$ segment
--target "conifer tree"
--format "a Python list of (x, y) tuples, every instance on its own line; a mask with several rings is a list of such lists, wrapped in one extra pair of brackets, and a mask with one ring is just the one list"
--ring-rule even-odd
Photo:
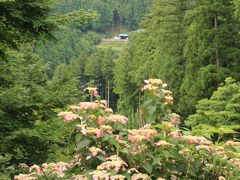
[(197, 112), (194, 114), (189, 116), (186, 121), (187, 125), (194, 127), (194, 129), (211, 129), (212, 127), (219, 128), (224, 127), (229, 129), (237, 130), (239, 129), (240, 117), (240, 84), (230, 77), (226, 79), (224, 84), (221, 84), (219, 88), (215, 91), (214, 92), (210, 99), (203, 99), (199, 101), (198, 102), (196, 106)]
[(4, 55), (4, 50), (7, 48), (16, 48), (20, 42), (32, 41), (32, 39), (37, 37), (42, 34), (51, 35), (52, 30), (56, 29), (56, 24), (50, 21), (47, 21), (48, 14), (49, 16), (51, 0), (39, 1), (32, 0), (28, 1), (21, 0), (17, 1), (12, 1), (1, 1), (0, 4), (0, 55)]
[(154, 76), (157, 76), (167, 82), (172, 91), (175, 96), (175, 103), (179, 97), (179, 90), (182, 80), (184, 73), (184, 64), (183, 49), (185, 41), (184, 31), (185, 31), (184, 21), (184, 17), (186, 9), (186, 2), (183, 0), (155, 0), (151, 11), (143, 22), (145, 25), (147, 31), (151, 36), (156, 49), (155, 50), (153, 57), (152, 67)]
[[(115, 78), (116, 86), (115, 90), (120, 96), (119, 104), (121, 109), (125, 107), (127, 111), (132, 109), (136, 110), (139, 103), (140, 83), (141, 85), (143, 79), (147, 79), (152, 77), (159, 78), (168, 83), (169, 87), (173, 90), (175, 97), (175, 101), (177, 101), (179, 97), (179, 91), (184, 73), (184, 60), (183, 56), (184, 38), (184, 26), (183, 19), (186, 8), (186, 3), (182, 0), (154, 0), (150, 12), (142, 23), (142, 26), (145, 31), (134, 36), (132, 42), (130, 42), (129, 48), (120, 59), (117, 65), (117, 69)], [(130, 83), (126, 86), (126, 81)]]
[(180, 90), (181, 98), (178, 106), (179, 112), (185, 114), (194, 113), (194, 106), (198, 100), (204, 97), (210, 97), (212, 93), (217, 87), (219, 83), (223, 81), (226, 77), (230, 75), (238, 79), (239, 75), (237, 68), (239, 65), (239, 61), (238, 61), (240, 53), (239, 45), (239, 24), (234, 16), (234, 6), (231, 0), (201, 0), (196, 2), (193, 8), (187, 12), (186, 19), (188, 24), (187, 29), (187, 37), (185, 47), (186, 69), (183, 83)]

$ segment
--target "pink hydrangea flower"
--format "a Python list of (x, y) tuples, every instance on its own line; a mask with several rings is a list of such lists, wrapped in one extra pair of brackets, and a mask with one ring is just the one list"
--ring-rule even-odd
[(80, 116), (75, 114), (71, 112), (61, 112), (57, 115), (59, 116), (63, 116), (65, 122), (66, 121), (67, 122), (75, 120), (79, 118), (80, 118)]
[(98, 91), (95, 91), (91, 94), (96, 97), (97, 95), (98, 97)]
[(121, 139), (121, 137), (122, 136), (118, 135), (115, 137), (116, 141), (120, 141)]
[(102, 117), (99, 117), (98, 119), (98, 123), (99, 125), (103, 125), (105, 121), (106, 120)]
[(98, 129), (96, 133), (96, 137), (97, 139), (101, 138), (104, 133), (105, 132), (101, 129)]

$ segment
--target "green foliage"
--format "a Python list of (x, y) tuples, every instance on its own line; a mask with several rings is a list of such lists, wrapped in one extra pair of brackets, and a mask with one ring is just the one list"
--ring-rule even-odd
[(35, 38), (43, 34), (48, 35), (52, 35), (50, 34), (55, 28), (56, 30), (56, 25), (51, 22), (47, 21), (48, 16), (50, 9), (51, 0), (39, 1), (32, 0), (30, 1), (25, 1), (19, 0), (21, 1), (0, 1), (0, 40), (1, 38), (0, 46), (0, 50), (1, 56), (5, 54), (4, 50), (9, 47), (12, 48), (16, 48), (20, 42), (32, 41), (34, 37)]
[(79, 9), (90, 10), (88, 9), (95, 10), (99, 15), (97, 20), (92, 22), (85, 27), (88, 31), (89, 29), (102, 32), (105, 32), (109, 30), (116, 31), (122, 30), (122, 28), (127, 28), (130, 30), (138, 28), (138, 23), (142, 20), (145, 13), (146, 13), (151, 2), (151, 0), (141, 0), (143, 1), (135, 0), (122, 1), (108, 0), (94, 0), (88, 1), (80, 0), (70, 1), (66, 1), (62, 0), (56, 8), (57, 11), (62, 12), (66, 12), (73, 11)]
[[(25, 53), (21, 53), (14, 51), (8, 52), (8, 56), (9, 62), (1, 61), (1, 91), (0, 95), (1, 113), (2, 118), (1, 124), (2, 132), (8, 132), (8, 125), (13, 129), (31, 125), (35, 115), (34, 111), (42, 107), (45, 100), (44, 96), (45, 92), (43, 85), (46, 83), (47, 77), (45, 73), (46, 67), (38, 56), (27, 51), (27, 47)], [(7, 119), (11, 119), (11, 121), (3, 119)], [(16, 117), (18, 120), (14, 121)], [(30, 116), (33, 115), (33, 117)]]
[(8, 51), (5, 56), (7, 60), (1, 61), (0, 78), (1, 83), (0, 94), (0, 149), (1, 158), (0, 167), (1, 173), (6, 170), (14, 174), (16, 166), (20, 163), (24, 162), (28, 164), (37, 163), (42, 163), (48, 160), (54, 161), (64, 157), (67, 159), (73, 148), (72, 146), (68, 146), (68, 141), (64, 138), (69, 135), (64, 133), (69, 131), (69, 126), (65, 126), (62, 122), (55, 118), (56, 115), (55, 108), (65, 106), (66, 103), (71, 103), (75, 101), (79, 94), (78, 82), (72, 72), (69, 66), (65, 65), (60, 65), (57, 69), (52, 80), (48, 80), (47, 71), (48, 67), (38, 55), (32, 52), (31, 45), (27, 46), (23, 46), (20, 48), (21, 52), (13, 51)]
[[(220, 86), (213, 94), (210, 99), (206, 99), (200, 100), (196, 106), (197, 111), (196, 114), (190, 115), (187, 119), (187, 125), (192, 126), (196, 129), (200, 129), (204, 128), (206, 129), (210, 129), (213, 127), (220, 128), (222, 127), (235, 130), (239, 130), (240, 114), (240, 86), (238, 82), (235, 82), (235, 80), (231, 78), (227, 78), (225, 81), (225, 84)], [(223, 132), (223, 134), (228, 134), (225, 132)]]
[(96, 19), (96, 13), (92, 12), (87, 12), (79, 9), (75, 11), (62, 14), (56, 12), (56, 15), (52, 12), (54, 7), (58, 4), (55, 0), (51, 0), (37, 1), (33, 0), (27, 1), (21, 1), (23, 0), (15, 1), (0, 1), (0, 40), (1, 38), (0, 47), (0, 54), (2, 59), (4, 52), (7, 48), (17, 48), (21, 42), (31, 42), (35, 39), (40, 36), (44, 36), (52, 39), (52, 32), (57, 29), (58, 29), (60, 25), (64, 25), (79, 26), (85, 24), (94, 19)]
[(202, 98), (209, 98), (220, 82), (222, 82), (226, 77), (231, 76), (238, 79), (239, 77), (239, 73), (236, 67), (238, 66), (239, 62), (239, 35), (238, 31), (239, 27), (239, 23), (234, 15), (234, 4), (230, 1), (214, 1), (214, 2), (206, 0), (207, 1), (199, 1), (194, 5), (192, 9), (187, 12), (185, 18), (188, 25), (186, 29), (187, 36), (186, 39), (185, 47), (186, 69), (184, 79), (180, 89), (181, 98), (178, 107), (179, 111), (186, 115), (190, 113), (194, 113), (194, 107), (198, 100)]
[(59, 25), (60, 24), (74, 26), (79, 26), (88, 23), (93, 20), (97, 18), (97, 14), (93, 12), (87, 12), (83, 10), (76, 10), (78, 11), (69, 12), (64, 14), (58, 15), (51, 17), (49, 21), (51, 21)]
[(224, 81), (225, 78), (231, 76), (239, 81), (239, 72), (238, 68), (239, 64), (239, 35), (238, 31), (239, 27), (239, 19), (235, 14), (235, 5), (229, 1), (214, 1), (206, 0), (202, 1), (160, 0), (154, 0), (150, 11), (142, 22), (143, 32), (135, 34), (117, 63), (115, 77), (115, 91), (120, 97), (118, 109), (122, 112), (129, 114), (135, 114), (139, 105), (139, 85), (142, 79), (146, 79), (150, 77), (156, 77), (164, 80), (173, 91), (175, 104), (174, 108), (177, 112), (185, 117), (195, 112), (195, 106), (198, 100), (205, 98), (209, 98), (217, 88), (220, 82)]
[[(18, 164), (27, 158), (36, 160), (38, 158), (46, 159), (47, 154), (44, 154), (35, 148), (46, 150), (47, 146), (39, 135), (38, 137), (31, 128), (33, 128), (38, 120), (51, 117), (46, 113), (51, 112), (45, 107), (47, 100), (45, 94), (46, 94), (45, 85), (47, 80), (46, 71), (46, 65), (44, 65), (42, 60), (37, 55), (32, 53), (26, 45), (21, 52), (11, 51), (6, 52), (6, 56), (9, 61), (1, 61), (1, 70), (0, 107), (0, 112), (1, 136), (0, 140), (1, 144), (0, 150), (0, 154), (4, 156), (9, 155), (11, 164)], [(28, 147), (34, 148), (32, 150)]]
[(185, 12), (186, 6), (184, 1), (173, 0), (169, 1), (163, 0), (154, 0), (150, 11), (146, 16), (142, 24), (144, 31), (136, 34), (132, 37), (129, 45), (120, 59), (117, 63), (115, 77), (115, 81), (116, 85), (115, 92), (120, 95), (119, 106), (119, 111), (129, 114), (129, 110), (134, 113), (138, 105), (139, 83), (140, 85), (143, 79), (147, 79), (150, 77), (154, 77), (162, 79), (167, 82), (168, 86), (172, 89), (174, 96), (174, 101), (178, 102), (179, 96), (179, 89), (181, 85), (184, 73), (184, 60), (183, 56), (184, 36), (184, 30), (183, 19)]
[[(57, 161), (61, 159), (69, 160), (69, 156), (74, 148), (69, 139), (66, 138), (71, 130), (71, 125), (65, 125), (55, 117), (59, 107), (63, 108), (67, 104), (76, 102), (80, 97), (80, 87), (84, 81), (85, 76), (84, 71), (86, 60), (95, 48), (93, 47), (101, 41), (101, 36), (91, 32), (83, 34), (76, 27), (93, 19), (97, 15), (81, 10), (63, 13), (50, 11), (56, 1), (44, 1), (24, 1), (0, 2), (0, 49), (1, 53), (0, 70), (0, 158), (0, 179), (8, 179), (17, 172), (17, 165), (23, 161), (29, 165), (35, 163), (40, 164), (47, 161)], [(54, 30), (63, 25), (68, 27), (53, 33)], [(41, 41), (35, 41), (40, 35), (44, 37)], [(108, 73), (107, 66), (102, 70)], [(16, 48), (18, 51), (11, 50)]]
[[(70, 161), (70, 156), (76, 147), (83, 160), (72, 169), (67, 172), (67, 176), (80, 173), (89, 176), (89, 172), (101, 164), (108, 161), (107, 157), (115, 154), (127, 162), (128, 166), (119, 170), (121, 174), (130, 179), (127, 168), (136, 168), (139, 172), (149, 175), (153, 179), (160, 177), (168, 179), (172, 178), (199, 179), (216, 179), (222, 176), (232, 179), (239, 177), (239, 168), (235, 166), (239, 161), (239, 147), (224, 145), (218, 142), (224, 135), (229, 137), (239, 132), (240, 109), (240, 92), (239, 83), (228, 77), (225, 84), (216, 89), (225, 78), (230, 76), (239, 81), (239, 1), (211, 0), (192, 1), (176, 0), (130, 0), (126, 1), (102, 0), (85, 1), (81, 0), (70, 1), (62, 0), (58, 2), (54, 0), (34, 1), (15, 0), (11, 1), (1, 0), (0, 5), (0, 116), (0, 173), (7, 171), (10, 176), (17, 172), (16, 166), (23, 161), (29, 165), (36, 163), (65, 160)], [(88, 127), (103, 128), (94, 121), (104, 117), (106, 125), (112, 127), (112, 132), (102, 134), (101, 137), (87, 136), (79, 125), (71, 136), (76, 144), (72, 144), (68, 137), (76, 123), (63, 124), (55, 117), (60, 108), (64, 108), (66, 104), (77, 103), (78, 99), (86, 100), (85, 94), (79, 91), (85, 88), (86, 84), (93, 84), (98, 85), (99, 95), (95, 99), (101, 98), (116, 101), (112, 89), (120, 96), (118, 107), (120, 112), (128, 115), (129, 121), (127, 125), (109, 122), (109, 114), (102, 109), (80, 112), (80, 122)], [(134, 32), (127, 46), (118, 60), (114, 61), (117, 56), (113, 50), (95, 47), (101, 42), (101, 36), (93, 32), (83, 33), (79, 30), (93, 30), (101, 32), (114, 31), (119, 31), (126, 28), (130, 30), (137, 29), (139, 23), (147, 11), (150, 3), (152, 3), (151, 10), (143, 20), (141, 26), (143, 30), (138, 32)], [(194, 105), (198, 111), (187, 118), (187, 125), (193, 126), (193, 132), (180, 130), (176, 121), (176, 114), (169, 114), (172, 101), (166, 107), (166, 92), (162, 90), (155, 92), (151, 90), (147, 94), (141, 91), (142, 80), (150, 77), (155, 77), (163, 79), (174, 93), (174, 109), (186, 116), (195, 112)], [(137, 143), (132, 139), (127, 127), (140, 127), (146, 123), (153, 123), (154, 127), (146, 126), (140, 130), (157, 130), (157, 135)], [(190, 136), (191, 140), (184, 141), (185, 136), (192, 133), (205, 136), (209, 138), (213, 135), (219, 134), (216, 144), (208, 146), (194, 142), (198, 138)], [(94, 157), (88, 149), (94, 146), (100, 148), (105, 152)], [(116, 139), (119, 134), (128, 146), (121, 143)], [(221, 155), (217, 148), (224, 149), (225, 155)], [(166, 144), (155, 147), (158, 141)], [(50, 179), (58, 179), (57, 175), (51, 175)], [(0, 179), (7, 179), (6, 175), (0, 175)], [(34, 41), (41, 36), (45, 37), (40, 41)], [(53, 33), (60, 25), (61, 29)], [(23, 169), (22, 173), (26, 173), (27, 169)], [(201, 137), (201, 142), (207, 140)], [(116, 175), (114, 171), (108, 172)], [(85, 27), (79, 26), (86, 23)], [(203, 98), (211, 98), (198, 101)], [(54, 36), (55, 40), (49, 38)]]
[[(88, 179), (107, 179), (111, 178), (126, 179), (179, 179), (217, 179), (222, 178), (237, 179), (240, 173), (239, 162), (239, 142), (229, 141), (225, 143), (214, 143), (202, 136), (192, 136), (190, 131), (186, 131), (179, 129), (177, 119), (180, 117), (169, 113), (168, 118), (164, 118), (160, 123), (148, 124), (138, 129), (127, 129), (127, 118), (124, 116), (107, 112), (107, 107), (99, 101), (93, 102), (82, 102), (77, 105), (70, 106), (71, 111), (60, 112), (58, 116), (62, 116), (65, 122), (78, 122), (72, 133), (76, 148), (76, 157), (68, 163), (62, 162), (47, 164), (40, 166), (35, 165), (26, 168), (30, 173), (32, 169), (35, 173), (16, 176), (15, 178), (22, 178), (26, 176), (51, 179), (67, 179), (71, 178)], [(161, 84), (159, 80), (149, 80), (149, 83), (142, 88), (152, 95), (158, 96), (165, 91), (160, 86), (156, 86)], [(158, 104), (151, 104), (155, 106)]]
[(71, 66), (68, 66), (64, 64), (60, 64), (56, 69), (53, 76), (52, 80), (48, 82), (49, 93), (51, 102), (51, 104), (55, 106), (56, 107), (64, 107), (64, 104), (72, 102), (76, 102), (76, 101), (79, 97), (79, 82), (71, 70)]
[(111, 80), (113, 75), (112, 73), (113, 71), (114, 66), (113, 55), (113, 51), (110, 49), (105, 50), (101, 49), (96, 49), (89, 57), (86, 62), (85, 73), (85, 75), (92, 79), (98, 80), (97, 79), (101, 80), (102, 79), (106, 82)]
[(146, 82), (142, 89), (144, 93), (144, 95), (141, 99), (141, 104), (142, 104), (139, 108), (139, 118), (142, 122), (140, 123), (142, 127), (144, 124), (148, 124), (161, 123), (164, 118), (168, 118), (167, 115), (171, 113), (171, 107), (173, 103), (172, 92), (168, 90), (166, 90), (166, 87), (161, 87), (163, 86), (163, 82), (159, 79), (151, 79), (149, 80), (145, 80)]
[(236, 9), (236, 16), (240, 17), (240, 1), (239, 0), (235, 0), (232, 2), (234, 2)]
[(101, 39), (97, 35), (93, 33), (89, 33), (85, 35), (84, 35), (77, 30), (73, 30), (67, 29), (65, 30), (59, 31), (55, 33), (54, 34), (55, 38), (59, 40), (56, 41), (46, 40), (45, 39), (37, 43), (36, 49), (35, 51), (44, 59), (46, 63), (48, 63), (50, 67), (49, 71), (49, 75), (52, 76), (56, 67), (60, 64), (63, 63), (68, 64), (70, 63), (72, 59), (81, 59), (81, 61), (88, 57), (93, 49), (93, 45), (99, 41)]
[(109, 105), (113, 108), (116, 109), (116, 98), (113, 92), (113, 72), (115, 67), (115, 63), (114, 60), (116, 56), (112, 49), (106, 49), (98, 48), (87, 58), (84, 70), (85, 79), (89, 81), (93, 80), (98, 87), (99, 91), (100, 94), (102, 98), (108, 100)]

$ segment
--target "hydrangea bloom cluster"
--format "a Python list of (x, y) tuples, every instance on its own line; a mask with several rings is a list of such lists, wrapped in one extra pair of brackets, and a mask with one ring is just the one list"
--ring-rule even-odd
[(172, 92), (169, 90), (164, 89), (167, 88), (167, 84), (162, 82), (162, 80), (160, 79), (147, 79), (149, 80), (144, 80), (145, 85), (141, 88), (142, 91), (146, 91), (150, 93), (150, 94), (157, 95), (160, 93), (162, 93), (164, 96), (164, 104), (167, 105), (172, 105), (173, 103), (173, 101)]
[[(15, 180), (29, 180), (36, 179), (40, 176), (54, 175), (58, 178), (81, 180), (91, 179), (96, 180), (123, 180), (127, 179), (136, 180), (148, 180), (155, 179), (159, 180), (170, 179), (200, 179), (226, 179), (230, 176), (236, 179), (240, 173), (240, 154), (239, 152), (240, 142), (234, 141), (228, 141), (222, 144), (214, 143), (205, 137), (201, 136), (195, 136), (188, 132), (183, 132), (179, 127), (181, 120), (179, 115), (175, 113), (168, 113), (163, 116), (160, 123), (148, 124), (137, 129), (127, 129), (128, 119), (126, 116), (115, 114), (108, 107), (107, 101), (104, 100), (92, 102), (82, 102), (77, 105), (70, 106), (68, 110), (57, 115), (63, 118), (65, 122), (75, 121), (79, 122), (72, 134), (75, 138), (77, 154), (74, 160), (67, 163), (62, 162), (56, 163), (44, 164), (40, 166), (36, 165), (29, 167), (29, 174), (22, 174), (15, 176)], [(145, 80), (145, 84), (141, 90), (149, 92), (155, 97), (159, 96), (163, 105), (170, 105), (173, 103), (172, 92), (166, 89), (167, 85), (159, 79)], [(87, 90), (92, 97), (97, 89), (87, 88)], [(193, 176), (200, 173), (201, 177)], [(237, 175), (233, 176), (234, 172)]]
[(115, 114), (114, 115), (110, 115), (110, 116), (106, 118), (110, 121), (109, 122), (113, 123), (117, 123), (126, 124), (128, 122), (128, 118), (124, 116)]
[(156, 129), (152, 129), (149, 127), (147, 128), (143, 127), (145, 128), (138, 129), (128, 130), (129, 135), (128, 140), (133, 143), (135, 142), (138, 143), (143, 141), (145, 141), (143, 140), (150, 141), (150, 139), (155, 137), (158, 133), (157, 133)]
[(42, 166), (34, 165), (28, 167), (30, 174), (22, 174), (15, 176), (14, 180), (32, 180), (39, 179), (36, 177), (40, 176), (47, 175), (56, 175), (56, 177), (60, 178), (65, 176), (65, 171), (66, 171), (71, 168), (75, 166), (78, 162), (74, 161), (69, 162), (71, 163), (61, 162), (55, 163), (51, 163), (47, 164), (47, 163), (42, 164)]
[(71, 112), (61, 112), (57, 115), (60, 116), (62, 116), (66, 122), (71, 121), (73, 121), (79, 118), (80, 118), (80, 116), (75, 114)]
[(139, 174), (135, 174), (132, 176), (132, 180), (151, 180), (151, 179), (147, 174), (137, 173)]
[(88, 149), (90, 150), (92, 157), (98, 156), (96, 155), (101, 154), (106, 155), (105, 151), (104, 151), (99, 148), (95, 147), (92, 147)]
[(123, 161), (122, 158), (121, 158), (116, 155), (112, 155), (114, 156), (111, 156), (105, 159), (107, 160), (107, 161), (101, 164), (97, 167), (97, 170), (108, 170), (112, 169), (117, 173), (119, 172), (121, 168), (125, 169), (128, 165), (127, 166), (126, 162)]
[(98, 96), (98, 92), (96, 87), (88, 87), (83, 90), (86, 91), (91, 95), (94, 96)]

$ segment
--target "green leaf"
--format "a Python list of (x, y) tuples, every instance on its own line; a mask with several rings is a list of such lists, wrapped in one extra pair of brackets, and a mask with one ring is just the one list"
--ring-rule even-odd
[(234, 152), (230, 152), (230, 151), (226, 153), (228, 157), (235, 158), (236, 158), (236, 154)]
[(83, 148), (84, 148), (89, 145), (91, 141), (88, 139), (84, 139), (84, 140), (77, 144), (77, 149), (79, 150)]
[(124, 149), (120, 151), (126, 154), (129, 154), (129, 150), (127, 148), (124, 148)]
[(98, 159), (103, 162), (107, 161), (105, 160), (107, 159), (103, 156), (97, 156), (97, 160)]
[(110, 137), (108, 134), (104, 134), (104, 136), (102, 138), (103, 141), (108, 141)]
[(154, 159), (156, 157), (154, 157), (153, 153), (149, 152), (147, 152), (146, 155), (151, 158)]
[(146, 162), (148, 163), (144, 163), (143, 167), (150, 175), (152, 172), (153, 168), (152, 163)]
[(227, 128), (210, 128), (210, 129), (206, 131), (208, 132), (222, 134), (232, 134), (237, 133), (237, 132), (231, 129)]
[(198, 159), (196, 159), (193, 164), (194, 168), (195, 169), (199, 169), (199, 168), (201, 165), (201, 161)]
[(152, 102), (152, 100), (147, 100), (149, 101), (145, 101), (143, 104), (143, 106), (148, 107)]
[(155, 122), (156, 118), (156, 114), (151, 114), (153, 115), (149, 115), (147, 118), (146, 122), (147, 124), (151, 124)]
[(78, 133), (78, 134), (75, 135), (75, 141), (77, 145), (82, 139), (82, 135)]
[(234, 147), (239, 154), (240, 152), (240, 146), (236, 147)]
[(162, 159), (161, 157), (155, 157), (153, 160), (152, 166), (153, 165), (155, 165), (159, 163)]
[(127, 172), (123, 172), (122, 175), (126, 177), (127, 179), (131, 179), (131, 177)]
[(154, 114), (156, 112), (157, 108), (157, 106), (150, 106), (152, 107), (148, 108), (149, 112), (150, 115)]

